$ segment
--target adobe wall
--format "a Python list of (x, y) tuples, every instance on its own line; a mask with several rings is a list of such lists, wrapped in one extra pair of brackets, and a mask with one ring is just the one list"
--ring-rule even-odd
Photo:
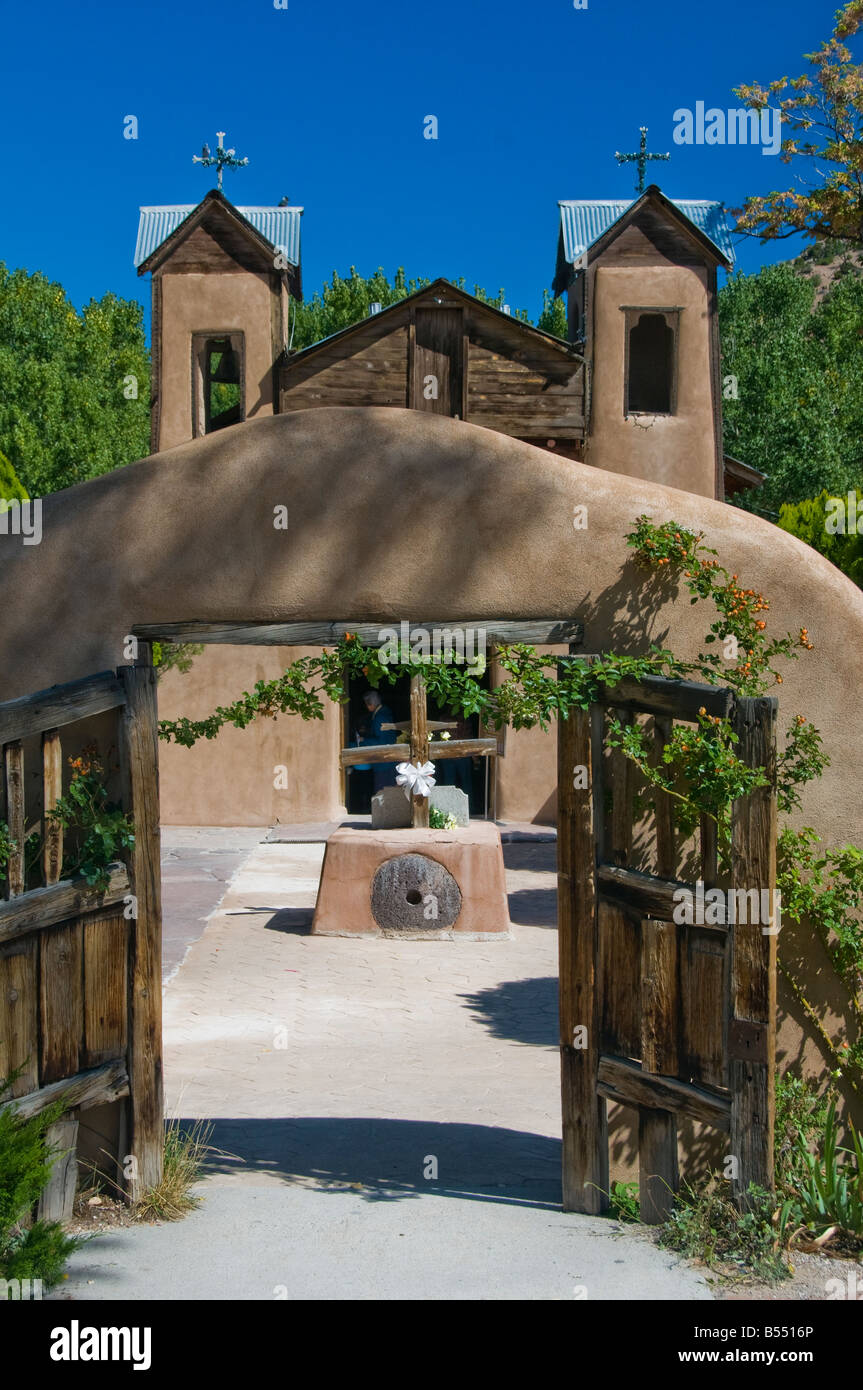
[(160, 275), (161, 295), (161, 358), (160, 443), (162, 451), (192, 439), (192, 335), (196, 333), (242, 331), (245, 336), (245, 408), (247, 420), (273, 414), (273, 346), (271, 332), (272, 295), (267, 277), (249, 272), (238, 273), (198, 272), (171, 273), (166, 271)]
[[(592, 392), (589, 441), (585, 460), (597, 468), (659, 482), (712, 498), (716, 496), (716, 463), (708, 302), (708, 271), (702, 267), (623, 267), (600, 265), (594, 278)], [(624, 417), (625, 316), (620, 306), (645, 306), (680, 307), (678, 351), (677, 406), (674, 416)]]
[[(768, 635), (808, 628), (815, 650), (788, 664), (780, 692), (781, 731), (798, 711), (818, 724), (833, 762), (820, 780), (805, 788), (798, 823), (815, 826), (826, 845), (863, 841), (863, 721), (859, 716), (863, 622), (863, 593), (815, 551), (762, 519), (710, 499), (572, 462), (471, 424), (406, 410), (331, 408), (240, 424), (44, 499), (42, 543), (34, 547), (0, 534), (0, 699), (5, 700), (121, 664), (124, 636), (137, 622), (330, 620), (398, 623), (404, 618), (579, 618), (585, 623), (585, 650), (646, 651), (651, 642), (671, 645), (681, 658), (696, 654), (706, 627), (702, 605), (690, 606), (687, 594), (645, 583), (626, 546), (624, 535), (641, 511), (703, 531), (724, 565), (771, 599)], [(226, 808), (240, 790), (243, 806), (273, 804), (272, 764), (292, 759), (297, 776), (315, 782), (305, 730), (294, 752), (276, 725), (259, 761), (239, 732), (226, 734), (230, 756), (220, 756), (218, 744), (167, 753), (162, 764), (167, 793), (191, 776), (201, 803)], [(799, 959), (813, 1005), (834, 1034), (840, 1027), (838, 996), (817, 943), (806, 933), (783, 925), (782, 951)], [(783, 994), (780, 1056), (804, 1070), (819, 1070), (824, 1062), (793, 1001)], [(289, 505), (289, 531), (273, 528), (273, 508)], [(572, 529), (574, 506), (588, 506), (587, 530)], [(284, 653), (259, 657), (262, 674)]]
[[(248, 421), (43, 499), (43, 542), (35, 547), (0, 533), (0, 698), (5, 699), (122, 663), (124, 635), (136, 624), (190, 620), (271, 622), (333, 619), (390, 623), (434, 617), (580, 618), (585, 624), (584, 650), (645, 651), (652, 641), (670, 641), (681, 655), (694, 653), (704, 632), (704, 614), (683, 596), (663, 595), (654, 603), (624, 541), (640, 511), (704, 530), (724, 562), (772, 598), (769, 632), (807, 625), (816, 649), (789, 664), (781, 693), (783, 710), (816, 716), (834, 756), (833, 766), (806, 794), (805, 815), (835, 839), (863, 831), (863, 805), (847, 791), (859, 781), (863, 754), (863, 722), (855, 717), (863, 641), (863, 594), (821, 556), (769, 522), (721, 503), (570, 461), (471, 424), (390, 408), (335, 408)], [(588, 506), (588, 529), (572, 529), (574, 506)], [(289, 530), (273, 527), (273, 507), (289, 507)], [(417, 544), (416, 515), (428, 518), (429, 542)]]
[[(338, 754), (341, 743), (340, 709), (326, 700), (324, 721), (307, 722), (290, 714), (261, 720), (244, 730), (227, 727), (212, 741), (203, 740), (191, 748), (162, 744), (160, 760), (160, 794), (163, 824), (258, 826), (338, 819), (345, 811), (341, 804)], [(280, 675), (291, 662), (308, 655), (319, 655), (318, 649), (292, 647), (207, 646), (186, 675), (170, 670), (158, 681), (159, 718), (205, 718), (216, 706), (230, 704), (260, 680), (269, 681)]]

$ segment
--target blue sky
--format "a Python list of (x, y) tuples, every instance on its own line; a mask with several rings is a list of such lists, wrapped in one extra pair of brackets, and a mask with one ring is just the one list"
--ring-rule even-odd
[[(787, 186), (790, 168), (753, 146), (675, 146), (672, 115), (677, 107), (735, 107), (734, 85), (803, 72), (803, 57), (828, 35), (838, 0), (724, 0), (722, 6), (683, 6), (679, 0), (588, 0), (587, 10), (575, 10), (572, 0), (362, 0), (289, 0), (285, 11), (268, 0), (224, 0), (23, 4), (19, 1), (4, 16), (4, 155), (0, 204), (0, 259), (59, 280), (77, 305), (108, 290), (149, 303), (149, 282), (132, 268), (139, 204), (197, 203), (215, 179), (190, 160), (221, 129), (250, 167), (225, 176), (225, 194), (237, 203), (275, 204), (284, 193), (303, 207), (303, 279), (308, 294), (335, 270), (405, 267), (408, 275), (466, 277), (536, 316), (553, 274), (559, 198), (630, 197), (635, 171), (615, 164), (614, 151), (636, 149), (639, 125), (648, 125), (650, 148), (673, 156), (648, 174), (671, 196), (719, 199), (734, 207), (748, 194)], [(739, 245), (739, 265), (747, 271), (792, 254), (803, 242)], [(438, 116), (439, 140), (423, 139), (423, 118)], [(137, 115), (139, 139), (123, 139), (123, 120)]]

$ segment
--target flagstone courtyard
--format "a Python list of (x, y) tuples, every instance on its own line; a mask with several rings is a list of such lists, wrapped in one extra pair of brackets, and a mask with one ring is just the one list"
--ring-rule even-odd
[(112, 1230), (74, 1256), (60, 1298), (390, 1298), (687, 1299), (712, 1297), (702, 1276), (654, 1246), (648, 1234), (608, 1220), (561, 1212), (555, 846), (552, 833), (533, 827), (503, 834), (513, 938), (490, 942), (320, 938), (309, 935), (324, 843), (265, 841), (268, 832), (167, 828), (162, 839), (165, 916), (165, 1077), (168, 1114), (210, 1120), (214, 1127), (201, 1208), (179, 1224)]

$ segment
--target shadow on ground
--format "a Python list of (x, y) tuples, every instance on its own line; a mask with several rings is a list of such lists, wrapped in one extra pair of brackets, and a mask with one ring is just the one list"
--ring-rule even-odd
[[(432, 1195), (550, 1209), (560, 1208), (560, 1141), (546, 1136), (481, 1125), (381, 1119), (300, 1117), (296, 1118), (217, 1118), (206, 1122), (213, 1125), (209, 1154), (203, 1165), (204, 1176), (266, 1174), (293, 1184), (312, 1186), (325, 1193), (358, 1192), (370, 1202)], [(183, 1128), (192, 1128), (196, 1121), (182, 1119)]]
[(458, 996), (473, 1013), (474, 1018), (489, 1029), (493, 1037), (534, 1045), (556, 1047), (559, 1043), (558, 1018), (558, 981), (555, 976), (504, 981), (494, 986)]
[(514, 925), (534, 926), (557, 929), (557, 891), (553, 888), (541, 889), (517, 889), (507, 893), (510, 919)]

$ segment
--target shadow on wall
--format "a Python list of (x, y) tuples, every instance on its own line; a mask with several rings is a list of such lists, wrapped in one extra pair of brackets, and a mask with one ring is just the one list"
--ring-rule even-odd
[[(283, 1178), (285, 1182), (313, 1187), (332, 1195), (360, 1190), (367, 1201), (379, 1201), (418, 1197), (429, 1194), (552, 1209), (561, 1206), (560, 1141), (545, 1136), (483, 1125), (376, 1119), (303, 1117), (286, 1119), (215, 1119), (205, 1175), (257, 1172)], [(436, 1159), (438, 1176), (425, 1178), (424, 1171), (433, 1171), (429, 1158)], [(191, 1128), (196, 1121), (181, 1120), (183, 1128)]]
[[(618, 653), (647, 655), (652, 644), (662, 646), (668, 641), (670, 627), (658, 625), (658, 615), (662, 607), (681, 594), (681, 581), (673, 575), (649, 575), (632, 559), (627, 559), (621, 567), (617, 581), (595, 597), (589, 591), (574, 617), (584, 623), (583, 653), (596, 655)], [(555, 789), (533, 818), (534, 823), (554, 825), (557, 821), (557, 793)], [(621, 523), (622, 536), (636, 520), (634, 516)], [(595, 633), (605, 633), (601, 641), (594, 638)], [(633, 849), (639, 847), (635, 838)], [(553, 725), (550, 732), (557, 733)]]

